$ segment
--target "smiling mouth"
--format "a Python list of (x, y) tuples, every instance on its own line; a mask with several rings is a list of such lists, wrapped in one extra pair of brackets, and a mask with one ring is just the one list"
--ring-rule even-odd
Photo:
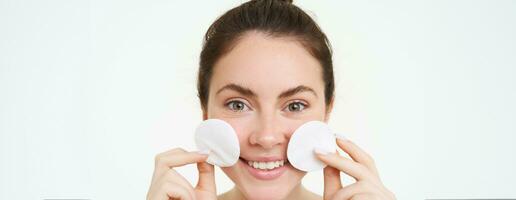
[(241, 160), (245, 163), (251, 167), (259, 170), (263, 170), (267, 171), (269, 170), (273, 170), (280, 167), (284, 166), (284, 165), (288, 164), (288, 160), (284, 160), (266, 161), (255, 161), (247, 160), (241, 157), (240, 156), (240, 160)]

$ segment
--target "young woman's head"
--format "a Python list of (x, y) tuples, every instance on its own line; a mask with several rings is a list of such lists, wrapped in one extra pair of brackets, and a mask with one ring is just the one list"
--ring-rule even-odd
[[(305, 122), (313, 120), (327, 121), (332, 108), (334, 93), (334, 82), (331, 49), (327, 38), (310, 16), (289, 1), (271, 0), (253, 0), (230, 10), (215, 21), (208, 29), (201, 54), (198, 81), (198, 94), (203, 112), (203, 119), (218, 118), (230, 123), (237, 133), (240, 142), (241, 158), (236, 165), (222, 169), (235, 184), (237, 192), (247, 198), (280, 199), (294, 195), (292, 191), (299, 191), (301, 180), (305, 173), (294, 168), (287, 161), (286, 152), (289, 139), (294, 130)], [(273, 168), (279, 166), (282, 162), (286, 163), (283, 167)], [(273, 170), (255, 169), (269, 167)]]

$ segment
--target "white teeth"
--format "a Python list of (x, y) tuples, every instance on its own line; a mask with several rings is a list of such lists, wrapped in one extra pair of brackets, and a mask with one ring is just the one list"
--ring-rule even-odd
[(266, 169), (266, 167), (267, 163), (261, 162), (260, 162), (258, 166), (259, 169)]
[(264, 162), (250, 161), (248, 161), (248, 165), (254, 168), (259, 169), (265, 170), (268, 169), (268, 170), (283, 166), (284, 164), (284, 160), (279, 160), (281, 161)]
[(276, 162), (268, 162), (267, 164), (266, 162), (266, 167), (267, 169), (271, 169), (275, 168), (276, 164)]

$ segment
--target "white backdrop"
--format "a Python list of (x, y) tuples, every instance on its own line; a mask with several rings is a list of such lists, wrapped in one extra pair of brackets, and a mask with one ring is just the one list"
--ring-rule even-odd
[[(196, 72), (203, 34), (215, 18), (231, 7), (238, 5), (241, 1), (182, 1), (160, 0), (146, 1), (0, 0), (0, 199), (88, 198), (93, 199), (144, 199), (148, 188), (155, 154), (177, 146), (193, 150), (192, 132), (202, 119), (195, 89)], [(328, 35), (334, 48), (334, 60), (337, 83), (337, 100), (330, 124), (334, 129), (343, 132), (375, 157), (384, 183), (402, 199), (447, 198), (516, 198), (516, 124), (516, 79), (516, 2), (508, 0), (458, 1), (310, 1), (294, 0), (296, 4), (310, 13)], [(308, 174), (303, 183), (317, 193), (322, 193), (322, 172)], [(233, 183), (218, 169), (217, 183), (219, 194), (229, 189)], [(179, 169), (192, 184), (196, 182), (195, 166), (187, 166)]]

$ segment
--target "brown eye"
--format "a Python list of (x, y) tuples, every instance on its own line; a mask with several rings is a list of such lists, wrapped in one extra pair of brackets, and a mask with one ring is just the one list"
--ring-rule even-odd
[(288, 110), (292, 112), (299, 112), (303, 110), (304, 110), (305, 106), (306, 105), (300, 102), (295, 102), (288, 105)]
[(245, 110), (246, 108), (246, 107), (245, 103), (244, 103), (240, 101), (232, 101), (228, 103), (227, 102), (226, 106), (229, 107), (230, 110), (240, 112)]

